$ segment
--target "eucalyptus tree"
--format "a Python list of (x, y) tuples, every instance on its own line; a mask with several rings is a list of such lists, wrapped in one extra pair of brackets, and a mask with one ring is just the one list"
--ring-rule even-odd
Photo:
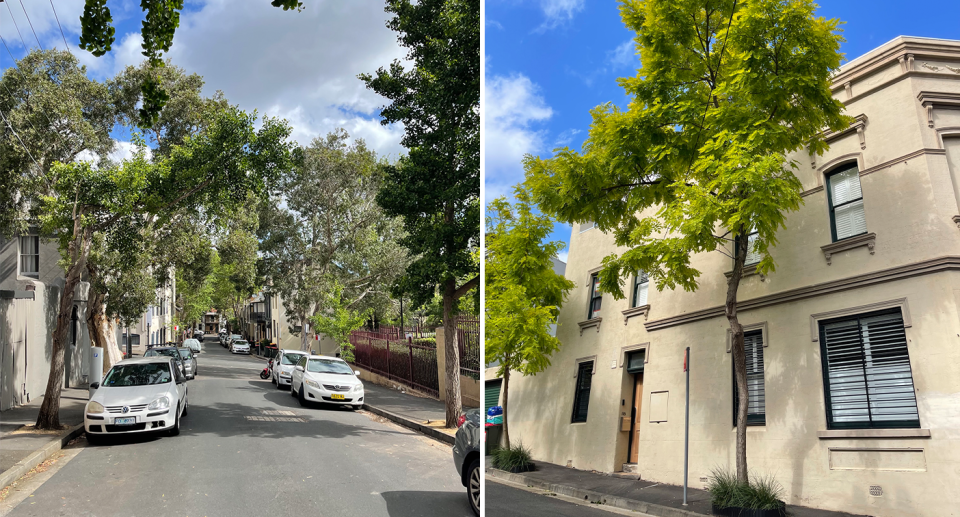
[(427, 302), (439, 290), (443, 299), (446, 367), (446, 425), (454, 428), (461, 413), (459, 353), (455, 324), (457, 300), (479, 287), (479, 263), (473, 256), (480, 243), (480, 32), (480, 2), (473, 0), (388, 0), (386, 10), (394, 15), (386, 25), (397, 33), (400, 44), (408, 49), (407, 58), (412, 64), (408, 69), (398, 60), (370, 75), (359, 75), (369, 88), (392, 102), (381, 110), (382, 124), (401, 122), (405, 128), (402, 143), (410, 152), (396, 164), (389, 167), (378, 201), (389, 215), (402, 217), (408, 236), (401, 241), (415, 258), (406, 271), (408, 289), (417, 305)]
[(841, 62), (839, 21), (817, 17), (811, 0), (622, 0), (620, 9), (624, 24), (636, 34), (634, 41), (640, 62), (636, 75), (618, 81), (632, 100), (626, 110), (607, 103), (594, 109), (589, 135), (580, 152), (565, 148), (556, 149), (552, 158), (525, 157), (526, 183), (541, 211), (565, 223), (592, 221), (627, 251), (606, 257), (599, 275), (601, 290), (623, 298), (622, 280), (643, 270), (662, 289), (696, 290), (700, 273), (690, 262), (694, 254), (718, 251), (732, 257), (732, 273), (727, 283), (725, 313), (733, 338), (732, 350), (738, 398), (736, 460), (738, 479), (747, 481), (746, 426), (748, 403), (743, 328), (737, 316), (737, 295), (747, 253), (760, 254), (759, 273), (773, 272), (775, 264), (769, 252), (787, 215), (801, 205), (802, 184), (795, 174), (799, 164), (787, 160), (786, 155), (804, 148), (820, 154), (828, 147), (822, 137), (824, 129), (840, 130), (852, 120), (842, 114), (843, 104), (831, 96), (830, 78)]
[[(51, 187), (48, 194), (41, 196), (40, 219), (47, 234), (57, 234), (66, 274), (64, 293), (72, 293), (86, 268), (95, 237), (102, 238), (107, 248), (121, 254), (136, 253), (149, 233), (148, 226), (152, 224), (164, 225), (181, 210), (203, 213), (207, 220), (215, 221), (229, 213), (246, 200), (249, 193), (261, 194), (273, 188), (276, 181), (291, 164), (292, 147), (287, 141), (291, 129), (285, 122), (269, 118), (263, 119), (258, 130), (256, 117), (231, 107), (208, 112), (209, 121), (198, 131), (173, 148), (169, 156), (152, 161), (148, 159), (141, 139), (139, 150), (132, 159), (102, 167), (93, 167), (90, 163), (55, 164), (50, 173)], [(53, 343), (50, 374), (37, 422), (39, 429), (59, 428), (59, 403), (64, 364), (63, 357), (73, 297), (66, 295), (61, 297)]]
[[(403, 271), (408, 261), (407, 252), (398, 242), (403, 235), (399, 220), (385, 216), (375, 200), (382, 184), (383, 165), (361, 139), (351, 141), (347, 131), (340, 129), (313, 141), (303, 152), (303, 163), (282, 179), (282, 197), (263, 204), (260, 231), (261, 268), (265, 278), (280, 296), (288, 313), (300, 324), (301, 349), (309, 350), (307, 325), (315, 315), (324, 315), (338, 306), (362, 312), (369, 308), (383, 307), (389, 299), (389, 287)], [(339, 294), (335, 303), (329, 296), (335, 290)]]

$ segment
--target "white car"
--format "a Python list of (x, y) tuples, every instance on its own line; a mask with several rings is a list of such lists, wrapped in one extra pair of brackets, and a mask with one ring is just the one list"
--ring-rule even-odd
[(291, 394), (298, 398), (301, 406), (306, 406), (308, 402), (319, 402), (328, 404), (349, 405), (355, 410), (362, 408), (364, 397), (364, 387), (358, 376), (360, 371), (353, 371), (346, 362), (338, 358), (316, 355), (303, 355), (295, 366), (292, 377)]
[(230, 346), (230, 351), (235, 354), (240, 353), (250, 354), (250, 346), (248, 342), (244, 340), (237, 340), (232, 342)]
[(272, 374), (272, 382), (279, 388), (291, 385), (293, 370), (299, 359), (309, 354), (305, 352), (297, 350), (279, 350), (277, 356), (273, 361)]
[(181, 417), (186, 416), (188, 407), (187, 380), (172, 358), (165, 356), (124, 359), (113, 366), (104, 377), (102, 383), (91, 383), (95, 391), (86, 406), (84, 414), (84, 427), (89, 443), (96, 443), (102, 436), (132, 433), (166, 431), (171, 437), (179, 434)]
[(182, 346), (190, 349), (193, 353), (198, 354), (202, 352), (202, 345), (200, 341), (196, 339), (184, 339)]

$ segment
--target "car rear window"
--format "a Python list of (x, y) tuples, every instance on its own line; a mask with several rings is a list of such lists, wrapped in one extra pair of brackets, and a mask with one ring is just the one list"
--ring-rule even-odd
[(179, 351), (182, 357), (186, 359), (192, 359), (192, 353), (190, 349), (188, 348), (180, 348)]

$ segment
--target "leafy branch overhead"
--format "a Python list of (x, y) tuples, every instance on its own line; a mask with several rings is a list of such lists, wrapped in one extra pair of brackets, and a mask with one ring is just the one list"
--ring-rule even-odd
[[(144, 129), (152, 128), (170, 97), (160, 82), (159, 69), (164, 67), (163, 54), (169, 52), (174, 40), (175, 33), (180, 23), (180, 16), (184, 4), (183, 0), (141, 0), (140, 5), (145, 14), (141, 29), (142, 43), (142, 53), (147, 59), (153, 74), (141, 84), (142, 101), (139, 126)], [(115, 41), (115, 30), (111, 13), (106, 0), (86, 0), (81, 20), (81, 34), (79, 47), (90, 52), (95, 56), (100, 57), (112, 50), (112, 46)], [(272, 0), (270, 5), (283, 8), (284, 11), (295, 9), (300, 12), (303, 8), (303, 3), (297, 0)]]

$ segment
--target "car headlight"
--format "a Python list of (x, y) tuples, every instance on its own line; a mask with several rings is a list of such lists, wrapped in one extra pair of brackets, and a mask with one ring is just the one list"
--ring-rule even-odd
[(95, 414), (104, 412), (104, 406), (98, 402), (92, 401), (87, 404), (87, 413)]
[(355, 392), (359, 392), (363, 391), (363, 387), (362, 383), (356, 385), (353, 390)]
[(318, 383), (315, 381), (308, 379), (304, 382), (309, 386), (319, 389), (320, 387), (319, 383)]
[(148, 406), (148, 410), (152, 410), (167, 409), (170, 407), (170, 399), (166, 396), (161, 396), (155, 400)]
[(292, 372), (288, 371), (281, 370), (280, 373), (281, 376), (289, 377), (292, 376)]

